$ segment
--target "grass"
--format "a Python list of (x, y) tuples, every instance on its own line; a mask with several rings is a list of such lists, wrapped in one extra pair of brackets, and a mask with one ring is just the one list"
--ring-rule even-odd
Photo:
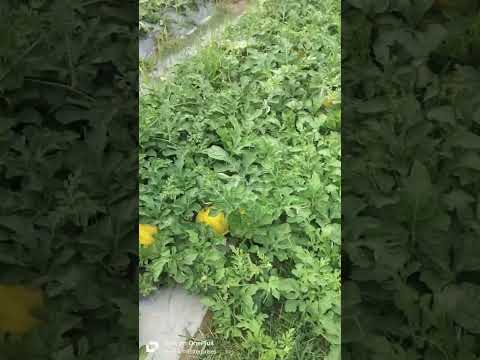
[[(300, 329), (297, 333), (293, 343), (291, 350), (285, 359), (288, 360), (301, 360), (324, 359), (328, 354), (328, 344), (324, 341), (318, 341), (318, 339), (311, 337), (311, 332), (307, 329)], [(201, 337), (212, 341), (214, 345), (209, 347), (205, 347), (205, 349), (213, 348), (216, 353), (206, 353), (199, 356), (198, 360), (245, 360), (245, 351), (240, 344), (225, 339), (215, 332), (215, 328), (209, 327)], [(277, 319), (273, 319), (269, 325), (271, 333), (283, 333), (296, 326), (284, 319), (279, 321), (278, 317)]]
[(153, 55), (145, 59), (140, 59), (140, 82), (142, 83), (155, 81), (155, 76), (152, 75), (161, 63), (165, 63), (169, 57), (181, 56), (182, 51), (189, 48), (197, 49), (202, 47), (204, 43), (213, 39), (217, 39), (224, 26), (235, 20), (235, 15), (225, 6), (219, 6), (208, 22), (199, 26), (194, 34), (181, 38), (175, 37), (171, 37), (167, 39), (160, 37), (156, 39), (156, 49)]

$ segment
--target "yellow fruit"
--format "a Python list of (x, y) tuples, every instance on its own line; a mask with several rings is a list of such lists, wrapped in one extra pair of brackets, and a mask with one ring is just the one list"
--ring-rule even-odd
[(152, 244), (155, 240), (154, 236), (158, 231), (157, 227), (156, 227), (152, 225), (143, 224), (139, 224), (139, 241), (141, 245), (148, 246)]
[(229, 229), (228, 224), (223, 213), (219, 213), (214, 216), (209, 216), (211, 208), (205, 208), (198, 213), (196, 217), (196, 222), (205, 224), (211, 227), (214, 232), (218, 234), (224, 235), (224, 234), (228, 233)]
[(14, 335), (21, 335), (26, 333), (31, 330), (40, 323), (40, 320), (36, 318), (33, 314), (34, 311), (42, 309), (44, 306), (44, 301), (42, 292), (38, 289), (28, 288), (20, 286), (6, 285), (0, 285), (0, 332), (10, 333)]

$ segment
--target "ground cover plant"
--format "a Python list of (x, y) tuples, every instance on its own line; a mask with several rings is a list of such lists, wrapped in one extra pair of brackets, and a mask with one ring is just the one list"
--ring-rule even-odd
[[(150, 15), (141, 16), (140, 25), (140, 52), (141, 56), (140, 63), (140, 82), (144, 81), (143, 77), (158, 76), (165, 71), (165, 67), (169, 67), (175, 62), (181, 62), (183, 58), (192, 56), (196, 49), (203, 48), (205, 44), (213, 41), (217, 34), (222, 32), (225, 26), (233, 22), (244, 12), (250, 0), (196, 0), (178, 1), (164, 1), (158, 6), (153, 6), (153, 10), (144, 9), (139, 11)], [(152, 2), (147, 0), (144, 6), (152, 6)]]
[(183, 12), (195, 4), (195, 0), (139, 0), (139, 28), (141, 35), (155, 29), (164, 31), (166, 35), (168, 31), (168, 24), (165, 20), (164, 14), (167, 9), (174, 9), (179, 12)]
[(190, 11), (194, 11), (198, 9), (199, 6), (211, 5), (222, 2), (222, 0), (212, 0), (208, 1), (196, 0), (139, 0), (139, 29), (141, 36), (153, 31), (157, 33), (158, 40), (166, 40), (172, 37), (172, 33), (171, 28), (173, 24), (172, 12), (180, 19)]
[(340, 328), (340, 57), (340, 5), (337, 1), (287, 0), (282, 1), (260, 0), (251, 11), (225, 33), (222, 41), (206, 48), (197, 56), (175, 67), (173, 75), (162, 81), (148, 85), (140, 102), (140, 222), (146, 225), (140, 250), (140, 291), (145, 296), (161, 285), (179, 283), (193, 293), (200, 295), (213, 313), (213, 335), (217, 351), (216, 355), (205, 355), (205, 359), (307, 360), (339, 358)]

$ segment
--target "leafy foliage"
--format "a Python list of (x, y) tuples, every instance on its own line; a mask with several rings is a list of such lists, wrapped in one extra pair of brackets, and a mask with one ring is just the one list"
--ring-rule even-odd
[(124, 2), (122, 8), (112, 2), (66, 1), (2, 1), (0, 5), (0, 30), (2, 34), (0, 50), (0, 269), (0, 284), (18, 285), (40, 289), (45, 298), (46, 313), (41, 314), (43, 324), (22, 338), (0, 334), (0, 352), (3, 359), (137, 359), (138, 310), (137, 257), (137, 179), (138, 165), (137, 140), (138, 112), (137, 99), (138, 59), (137, 40), (130, 35), (136, 32), (136, 2)]
[[(467, 12), (465, 1), (447, 2), (393, 0), (389, 1), (368, 1), (350, 0), (345, 15), (343, 47), (342, 81), (344, 112), (342, 139), (345, 151), (342, 158), (343, 208), (343, 241), (345, 278), (342, 308), (342, 323), (345, 359), (480, 359), (479, 341), (480, 325), (478, 321), (479, 265), (479, 173), (480, 167), (479, 86), (480, 72), (472, 65), (478, 57), (472, 45), (478, 44), (478, 2), (471, 2)], [(461, 39), (466, 30), (472, 36)]]
[[(227, 31), (222, 41), (211, 45), (194, 58), (176, 67), (173, 77), (151, 86), (140, 102), (140, 222), (159, 226), (155, 244), (140, 249), (140, 290), (145, 296), (161, 284), (176, 282), (202, 297), (214, 314), (216, 334), (237, 345), (242, 359), (297, 359), (301, 350), (297, 341), (312, 342), (311, 351), (304, 359), (323, 358), (330, 347), (330, 358), (337, 358), (340, 339), (340, 129), (339, 83), (340, 79), (339, 6), (336, 1), (287, 0), (280, 2), (269, 0), (259, 2), (258, 6)], [(225, 213), (231, 232), (224, 237), (193, 221), (195, 214), (209, 204), (213, 211)]]
[(167, 11), (174, 11), (179, 14), (183, 14), (189, 10), (196, 7), (200, 2), (197, 0), (139, 0), (139, 29), (141, 34), (153, 31), (161, 32), (164, 37), (169, 37), (169, 29), (171, 25), (171, 21), (169, 21), (165, 15)]

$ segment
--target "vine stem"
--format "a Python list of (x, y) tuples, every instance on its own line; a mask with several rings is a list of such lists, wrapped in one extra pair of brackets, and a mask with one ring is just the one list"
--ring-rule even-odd
[(25, 81), (28, 81), (40, 84), (56, 87), (65, 89), (82, 96), (87, 98), (92, 101), (96, 100), (90, 95), (80, 90), (78, 90), (68, 85), (62, 83), (44, 80), (40, 79), (32, 78), (25, 78)]

